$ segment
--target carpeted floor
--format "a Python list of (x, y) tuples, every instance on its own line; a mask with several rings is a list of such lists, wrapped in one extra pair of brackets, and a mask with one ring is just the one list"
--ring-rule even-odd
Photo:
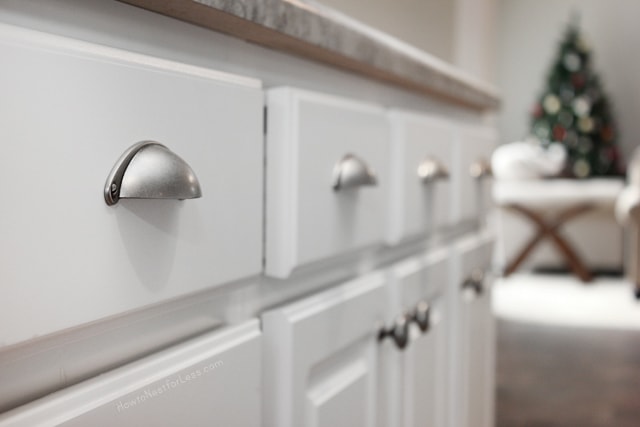
[[(513, 288), (501, 288), (504, 284), (496, 286), (497, 334), (498, 339), (497, 371), (496, 427), (640, 427), (640, 324), (634, 324), (635, 310), (630, 310), (625, 296), (625, 302), (610, 303), (611, 316), (623, 327), (613, 328), (599, 310), (598, 315), (607, 327), (588, 319), (590, 310), (584, 305), (584, 322), (577, 321), (580, 317), (572, 313), (570, 322), (565, 322), (562, 315), (553, 312), (564, 304), (574, 312), (579, 312), (583, 303), (594, 300), (594, 293), (598, 292), (596, 283), (586, 292), (590, 298), (566, 299), (569, 294), (561, 279), (557, 289), (549, 288), (544, 291), (553, 304), (544, 304), (544, 298), (530, 299), (532, 306), (528, 307), (529, 313), (546, 312), (551, 316), (557, 316), (557, 324), (547, 321), (537, 321), (541, 316), (515, 318), (507, 315), (499, 308), (523, 299), (530, 290), (528, 285), (523, 285), (520, 292)], [(623, 321), (619, 314), (624, 308), (631, 317)], [(602, 291), (604, 300), (612, 290), (603, 285)], [(508, 285), (518, 286), (517, 280)], [(620, 292), (628, 292), (626, 285)]]

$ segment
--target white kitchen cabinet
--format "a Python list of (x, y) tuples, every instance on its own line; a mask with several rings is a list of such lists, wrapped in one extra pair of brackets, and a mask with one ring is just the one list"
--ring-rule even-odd
[(495, 129), (487, 126), (472, 126), (458, 123), (456, 135), (456, 168), (453, 178), (453, 188), (456, 199), (454, 205), (454, 221), (458, 222), (469, 221), (481, 221), (487, 213), (491, 200), (490, 186), (492, 181), (491, 176), (490, 162), (492, 153), (498, 143)]
[(285, 279), (297, 267), (383, 242), (384, 236), (389, 175), (388, 155), (389, 149), (389, 129), (384, 110), (377, 106), (318, 93), (289, 88), (278, 88), (267, 91), (266, 194), (266, 275)]
[(387, 241), (393, 244), (408, 238), (436, 230), (452, 223), (453, 201), (450, 177), (454, 161), (455, 143), (452, 124), (446, 120), (423, 114), (396, 110), (389, 114), (392, 139), (390, 162), (391, 163)]
[[(0, 314), (0, 329), (0, 345), (9, 345), (260, 273), (262, 240), (263, 95), (259, 81), (2, 24), (0, 28), (0, 93), (0, 140), (4, 149), (0, 162), (0, 178), (4, 183), (0, 228), (0, 256), (3, 261), (0, 271), (0, 295), (4, 308)], [(132, 144), (149, 139), (163, 143), (191, 166), (201, 185), (203, 198), (188, 200), (121, 200), (115, 207), (106, 205), (103, 193), (107, 176), (122, 153)]]
[(387, 324), (399, 315), (408, 315), (410, 319), (410, 337), (405, 349), (400, 351), (392, 342), (384, 343), (383, 350), (382, 376), (385, 386), (381, 392), (388, 407), (381, 417), (379, 425), (391, 427), (397, 426), (408, 427), (428, 426), (433, 427), (445, 427), (448, 389), (448, 319), (444, 293), (448, 282), (448, 251), (440, 250), (428, 254), (426, 257), (414, 257), (399, 263), (390, 269), (389, 291), (390, 309)]
[(493, 241), (485, 236), (472, 236), (458, 243), (455, 248), (456, 254), (453, 263), (454, 269), (452, 287), (452, 310), (455, 314), (452, 329), (454, 362), (452, 366), (452, 378), (453, 390), (450, 409), (453, 422), (452, 427), (493, 427), (494, 397), (495, 329), (491, 306), (491, 279), (490, 264)]
[[(0, 299), (5, 304), (0, 319), (0, 411), (0, 427), (41, 425), (88, 426), (188, 425), (315, 427), (491, 427), (492, 421), (493, 330), (487, 288), (481, 295), (459, 288), (474, 268), (487, 266), (491, 239), (477, 236), (484, 214), (486, 178), (470, 178), (470, 166), (489, 155), (496, 136), (490, 128), (478, 126), (485, 113), (467, 106), (491, 106), (494, 96), (443, 67), (392, 42), (382, 49), (400, 60), (407, 53), (417, 70), (425, 70), (437, 93), (449, 92), (454, 98), (435, 98), (414, 89), (411, 77), (400, 80), (360, 56), (339, 58), (351, 71), (366, 70), (381, 81), (343, 72), (289, 54), (301, 51), (290, 36), (273, 37), (286, 52), (276, 52), (120, 2), (58, 0), (0, 1), (0, 92), (1, 177), (6, 185), (0, 215)], [(103, 193), (108, 173), (126, 148), (146, 139), (161, 142), (192, 167), (204, 197), (190, 200), (122, 200), (108, 207)], [(163, 14), (186, 13), (204, 26), (211, 24), (207, 6), (186, 4), (184, 8), (167, 8)], [(358, 24), (341, 43), (361, 42), (366, 51), (372, 40)], [(420, 330), (416, 308), (429, 306), (429, 330)], [(215, 323), (239, 325), (200, 335)], [(215, 9), (222, 30), (231, 15)], [(309, 52), (325, 58), (331, 51), (315, 46)], [(266, 4), (264, 11), (280, 13), (283, 9)], [(475, 175), (487, 175), (487, 169), (474, 167)], [(259, 78), (274, 88), (263, 92)], [(350, 23), (339, 19), (336, 31)]]
[(0, 427), (62, 426), (67, 427), (110, 427), (114, 426), (133, 427), (157, 425), (168, 426), (188, 425), (193, 426), (257, 427), (261, 425), (261, 334), (258, 320), (252, 320), (238, 326), (229, 327), (218, 332), (212, 332), (81, 383), (0, 415)]
[(385, 277), (380, 273), (374, 273), (282, 307), (265, 312), (262, 316), (265, 341), (263, 370), (264, 374), (263, 401), (266, 427), (348, 427), (352, 426), (371, 427), (376, 426), (378, 399), (378, 360), (379, 346), (377, 334), (385, 319), (386, 301)]

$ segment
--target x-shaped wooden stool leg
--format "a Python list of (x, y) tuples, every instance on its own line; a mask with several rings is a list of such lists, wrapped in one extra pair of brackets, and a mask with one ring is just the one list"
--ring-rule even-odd
[(540, 214), (532, 210), (517, 204), (505, 205), (505, 208), (518, 212), (529, 219), (536, 224), (538, 228), (537, 232), (527, 243), (520, 252), (508, 265), (504, 272), (505, 277), (513, 273), (543, 239), (549, 237), (569, 265), (570, 269), (584, 282), (590, 282), (593, 277), (591, 273), (577, 255), (575, 251), (567, 241), (558, 233), (558, 229), (566, 222), (594, 208), (592, 204), (582, 204), (573, 206), (563, 211), (553, 219), (546, 219)]

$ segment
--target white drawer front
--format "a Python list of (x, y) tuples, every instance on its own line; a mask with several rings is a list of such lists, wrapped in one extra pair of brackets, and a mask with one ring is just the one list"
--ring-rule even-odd
[[(267, 191), (266, 274), (276, 277), (287, 277), (295, 267), (383, 241), (388, 180), (388, 126), (383, 110), (377, 107), (329, 96), (287, 88), (280, 88), (268, 91), (267, 162)], [(377, 185), (334, 190), (334, 167), (347, 154), (355, 155), (376, 174)]]
[(206, 335), (48, 396), (0, 416), (0, 427), (61, 426), (70, 427), (101, 426), (110, 427), (116, 425), (126, 427), (150, 426), (154, 425), (173, 426), (185, 425), (194, 426), (256, 427), (261, 425), (261, 336), (258, 320), (253, 320), (242, 325)]
[(448, 273), (449, 252), (445, 247), (431, 252), (422, 257), (413, 257), (402, 261), (396, 264), (391, 268), (392, 280), (390, 280), (390, 299), (395, 302), (393, 312), (397, 314), (405, 311), (411, 311), (419, 301), (423, 299), (427, 300), (432, 297), (446, 293), (446, 288), (449, 280)]
[(490, 164), (492, 153), (497, 144), (497, 136), (494, 130), (488, 127), (464, 127), (459, 130), (457, 148), (459, 152), (457, 169), (454, 179), (456, 183), (456, 193), (459, 197), (455, 217), (457, 221), (475, 220), (485, 214), (490, 201), (491, 194), (490, 189), (491, 178), (490, 173), (482, 173), (481, 166)]
[[(262, 201), (262, 95), (259, 82), (63, 38), (2, 26), (0, 30), (0, 90), (4, 101), (0, 103), (1, 179), (6, 183), (0, 216), (1, 296), (5, 308), (0, 312), (0, 324), (12, 327), (0, 329), (0, 343), (7, 345), (243, 277), (259, 274), (261, 267)], [(107, 206), (102, 192), (109, 172), (123, 152), (135, 142), (151, 139), (165, 144), (191, 166), (201, 183), (203, 198), (188, 200), (122, 200), (115, 206)]]
[(390, 114), (392, 133), (391, 178), (390, 200), (389, 207), (390, 211), (387, 238), (389, 243), (394, 244), (406, 238), (435, 230), (452, 223), (452, 202), (450, 195), (452, 191), (449, 175), (452, 171), (454, 150), (454, 143), (452, 127), (448, 122), (425, 115), (395, 111)]

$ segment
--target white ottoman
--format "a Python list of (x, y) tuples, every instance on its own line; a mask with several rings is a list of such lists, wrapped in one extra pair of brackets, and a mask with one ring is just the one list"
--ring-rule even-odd
[[(537, 247), (536, 256), (548, 262), (538, 262), (533, 265), (557, 266), (560, 259), (584, 282), (592, 279), (591, 268), (620, 268), (622, 264), (622, 231), (615, 221), (613, 210), (616, 199), (624, 186), (624, 180), (615, 178), (603, 178), (586, 180), (558, 179), (519, 181), (494, 181), (493, 198), (499, 209), (497, 263), (501, 265), (505, 275), (509, 275), (525, 263)], [(555, 257), (549, 257), (554, 254), (547, 245), (542, 244), (545, 240), (549, 241), (555, 250)], [(540, 257), (540, 250), (545, 256)]]

